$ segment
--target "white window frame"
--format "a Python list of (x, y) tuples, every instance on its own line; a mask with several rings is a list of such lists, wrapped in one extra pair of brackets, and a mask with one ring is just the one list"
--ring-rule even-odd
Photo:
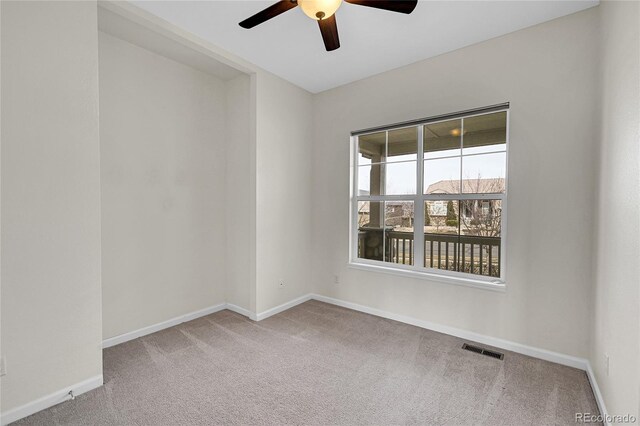
[[(437, 117), (417, 120), (408, 123), (379, 127), (371, 130), (352, 132), (350, 140), (350, 166), (349, 251), (349, 264), (351, 268), (408, 277), (498, 291), (506, 291), (507, 253), (506, 245), (507, 237), (508, 198), (509, 132), (510, 118), (509, 103)], [(433, 200), (467, 200), (498, 199), (502, 202), (501, 225), (501, 241), (500, 278), (434, 268), (418, 264), (419, 259), (424, 259), (424, 232), (420, 232), (414, 224), (414, 266), (362, 258), (358, 258), (358, 201), (414, 201), (414, 218), (424, 218), (424, 201)], [(424, 194), (424, 160), (423, 137), (424, 125), (458, 119), (497, 113), (506, 111), (505, 184), (505, 192), (489, 194)], [(412, 127), (416, 127), (418, 142), (417, 153), (416, 194), (402, 195), (358, 196), (358, 137), (370, 134)]]

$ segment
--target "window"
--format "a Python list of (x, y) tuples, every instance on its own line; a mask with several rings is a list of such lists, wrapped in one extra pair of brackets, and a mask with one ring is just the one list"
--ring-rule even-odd
[(503, 227), (506, 217), (506, 182), (508, 126), (508, 104), (393, 127), (353, 133), (354, 160), (351, 263), (356, 265), (391, 268), (400, 271), (436, 275), (452, 279), (495, 285), (504, 283), (504, 250)]

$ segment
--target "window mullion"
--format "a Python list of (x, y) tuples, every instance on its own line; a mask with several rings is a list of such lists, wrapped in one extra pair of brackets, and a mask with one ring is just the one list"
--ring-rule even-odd
[(352, 199), (350, 213), (351, 232), (350, 233), (350, 259), (352, 261), (358, 258), (358, 238), (359, 234), (358, 223), (358, 206), (359, 184), (358, 179), (359, 165), (358, 161), (359, 145), (359, 138), (356, 136), (352, 136), (351, 153), (352, 181), (353, 185), (351, 190), (352, 194)]
[(381, 223), (380, 223), (382, 231), (382, 261), (384, 262), (388, 261), (387, 256), (387, 249), (386, 245), (387, 241), (386, 224), (386, 217), (387, 201), (386, 197), (387, 193), (386, 187), (387, 183), (387, 169), (386, 171), (388, 157), (389, 147), (388, 148), (389, 140), (389, 132), (388, 129), (385, 133), (385, 146), (384, 155), (385, 155), (381, 172), (380, 194), (382, 192), (385, 196), (385, 200), (381, 203), (382, 207), (381, 217), (380, 219)]
[(464, 193), (462, 194), (426, 194), (422, 197), (426, 200), (438, 201), (443, 200), (450, 200), (454, 201), (459, 200), (471, 200), (482, 199), (486, 200), (495, 199), (505, 199), (505, 193)]
[(424, 178), (424, 161), (423, 134), (424, 130), (423, 126), (418, 126), (418, 147), (416, 171), (417, 169), (416, 195), (414, 199), (414, 266), (420, 268), (424, 267), (424, 229), (425, 217), (423, 196), (424, 192)]

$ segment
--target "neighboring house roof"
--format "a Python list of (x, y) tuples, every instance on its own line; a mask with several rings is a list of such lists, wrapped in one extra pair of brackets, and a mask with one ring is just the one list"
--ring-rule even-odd
[[(505, 178), (490, 178), (486, 179), (462, 179), (463, 193), (500, 193), (505, 191)], [(459, 193), (459, 180), (443, 180), (430, 185), (427, 189), (427, 194), (442, 194)], [(359, 213), (365, 214), (370, 212), (370, 206), (368, 202), (359, 207)], [(401, 206), (406, 202), (400, 201), (387, 201), (387, 206)], [(360, 190), (358, 195), (369, 195), (369, 191), (364, 190)]]
[[(505, 178), (490, 178), (488, 179), (462, 179), (462, 193), (499, 193), (505, 191)], [(430, 185), (429, 186), (426, 192), (429, 194), (440, 194), (459, 193), (459, 180), (443, 180)]]

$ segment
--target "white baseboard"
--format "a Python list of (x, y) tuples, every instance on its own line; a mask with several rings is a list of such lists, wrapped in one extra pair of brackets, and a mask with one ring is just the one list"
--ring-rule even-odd
[(611, 424), (607, 420), (608, 412), (606, 408), (603, 396), (599, 387), (596, 379), (595, 374), (589, 361), (588, 363), (586, 372), (592, 388), (600, 413), (603, 418), (603, 422), (604, 426), (608, 426)]
[(103, 349), (128, 341), (204, 316), (226, 309), (233, 311), (256, 321), (260, 321), (312, 299), (361, 312), (393, 320), (472, 341), (548, 361), (583, 370), (587, 373), (595, 395), (601, 414), (606, 413), (605, 405), (594, 374), (587, 359), (572, 356), (526, 345), (465, 330), (389, 312), (350, 302), (317, 294), (308, 294), (257, 314), (234, 304), (225, 303), (187, 314), (137, 330), (104, 340)]
[(228, 308), (226, 303), (216, 305), (197, 311), (182, 315), (162, 322), (136, 330), (113, 337), (103, 340), (102, 348), (107, 348), (150, 334), (160, 331), (167, 328), (211, 314)]
[(103, 349), (122, 343), (204, 316), (226, 309), (233, 311), (256, 321), (260, 321), (312, 299), (358, 311), (416, 326), (503, 349), (587, 371), (588, 367), (588, 360), (526, 345), (477, 333), (389, 312), (317, 294), (308, 294), (257, 314), (236, 305), (224, 303), (180, 316), (143, 328), (104, 340)]
[(312, 299), (358, 311), (412, 325), (468, 340), (526, 355), (552, 362), (576, 368), (587, 371), (588, 362), (585, 358), (580, 358), (530, 346), (473, 332), (414, 318), (406, 316), (388, 312), (358, 304), (316, 294), (311, 294)]
[(69, 392), (73, 391), (74, 396), (80, 395), (103, 385), (103, 375), (98, 375), (91, 378), (71, 386), (67, 387), (43, 397), (31, 402), (2, 413), (0, 422), (2, 426), (6, 425), (68, 400), (70, 399)]
[(293, 307), (297, 305), (305, 302), (311, 299), (313, 295), (312, 294), (308, 294), (285, 303), (257, 314), (255, 320), (260, 321), (274, 315), (284, 311)]
[[(376, 316), (393, 320), (472, 341), (514, 352), (571, 367), (577, 368), (585, 371), (591, 384), (600, 412), (606, 418), (607, 413), (603, 398), (591, 366), (588, 360), (485, 335), (389, 312), (317, 294), (308, 294), (257, 314), (236, 305), (224, 303), (187, 314), (150, 326), (114, 337), (103, 341), (103, 348), (109, 347), (153, 333), (182, 323), (226, 309), (248, 317), (253, 320), (259, 321), (279, 313), (312, 299)], [(69, 391), (72, 390), (76, 396), (101, 386), (103, 382), (102, 374), (87, 380), (1, 414), (1, 425), (5, 425), (67, 400)]]
[[(255, 320), (259, 321), (281, 312), (312, 299), (361, 312), (393, 320), (479, 343), (510, 351), (582, 370), (586, 373), (594, 393), (600, 413), (605, 419), (607, 412), (603, 398), (590, 363), (587, 359), (564, 354), (485, 335), (478, 333), (389, 312), (317, 294), (308, 294), (253, 316), (249, 311), (239, 308), (245, 312), (235, 311)], [(228, 309), (235, 310), (229, 306)]]
[(591, 385), (600, 413), (605, 420), (604, 425), (609, 426), (607, 420), (607, 411), (604, 400), (589, 360), (526, 345), (473, 332), (413, 318), (376, 309), (346, 301), (316, 294), (311, 294), (309, 298), (335, 305), (408, 324), (465, 339), (544, 360), (579, 369), (585, 371)]
[(147, 327), (105, 340), (102, 345), (105, 348), (156, 332), (212, 313), (227, 309), (247, 317), (255, 321), (260, 321), (312, 299), (361, 312), (393, 320), (472, 341), (529, 356), (582, 370), (586, 372), (593, 390), (599, 410), (603, 416), (607, 413), (602, 395), (589, 361), (585, 359), (522, 344), (428, 321), (393, 313), (346, 301), (317, 294), (308, 294), (257, 314), (234, 304), (225, 303), (187, 314)]
[(103, 340), (102, 348), (107, 348), (175, 326), (222, 310), (227, 309), (247, 317), (255, 321), (259, 321), (286, 310), (301, 303), (303, 303), (311, 299), (311, 294), (306, 295), (298, 298), (260, 313), (256, 315), (255, 313), (236, 305), (228, 303), (224, 303), (183, 315), (155, 324), (136, 330)]
[(226, 305), (226, 309), (247, 317), (255, 321), (256, 317), (255, 313), (252, 312), (247, 309), (241, 307), (236, 305), (227, 303)]

